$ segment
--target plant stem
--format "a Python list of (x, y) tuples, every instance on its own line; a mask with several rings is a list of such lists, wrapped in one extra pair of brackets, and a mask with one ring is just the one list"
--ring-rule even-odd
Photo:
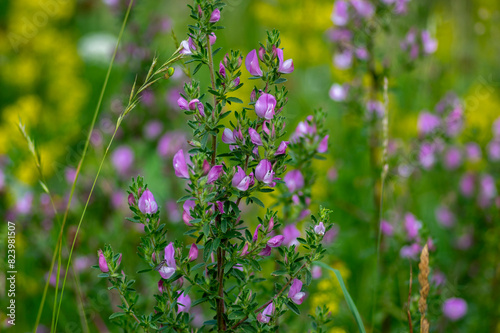
[[(213, 90), (216, 90), (216, 83), (215, 79), (214, 66), (213, 57), (209, 36), (208, 32), (206, 36), (208, 57), (209, 57), (208, 64), (210, 75), (211, 85)], [(211, 166), (215, 165), (217, 146), (217, 136), (213, 134), (212, 139), (212, 153)], [(217, 99), (215, 95), (213, 97), (214, 101), (213, 102), (214, 104), (212, 112), (212, 120), (215, 121), (215, 115), (217, 104)]]
[(410, 260), (410, 273), (409, 286), (409, 290), (407, 304), (407, 314), (409, 326), (409, 332), (412, 333), (413, 333), (413, 328), (411, 316), (410, 307), (411, 302), (412, 286), (412, 264)]

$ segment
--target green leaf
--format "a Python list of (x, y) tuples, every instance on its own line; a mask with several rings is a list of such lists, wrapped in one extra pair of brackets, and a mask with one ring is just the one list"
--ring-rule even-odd
[(229, 97), (226, 99), (230, 102), (232, 102), (242, 104), (243, 102), (242, 100), (236, 97)]
[(366, 333), (362, 319), (359, 313), (355, 304), (346, 288), (345, 284), (339, 271), (322, 262), (317, 261), (312, 263), (315, 265), (321, 267), (334, 272), (342, 290), (348, 306), (355, 319), (360, 333)]
[(108, 319), (112, 319), (118, 317), (123, 316), (126, 314), (122, 312), (116, 312), (118, 313), (114, 313), (108, 317), (110, 318)]
[(148, 269), (144, 269), (136, 272), (139, 274), (148, 272), (152, 270), (151, 268), (146, 268)]
[(265, 206), (261, 200), (255, 197), (251, 197), (251, 201), (252, 199), (255, 203), (263, 208), (265, 208)]
[(292, 301), (288, 300), (287, 301), (286, 303), (285, 301), (285, 305), (296, 314), (299, 315), (300, 315), (300, 310), (298, 308)]
[(285, 78), (280, 78), (276, 80), (275, 80), (274, 84), (278, 84), (286, 82), (288, 80)]

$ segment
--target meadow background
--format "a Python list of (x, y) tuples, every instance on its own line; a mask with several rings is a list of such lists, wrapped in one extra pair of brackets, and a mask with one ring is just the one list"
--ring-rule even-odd
[[(492, 124), (500, 117), (500, 2), (492, 0), (435, 0), (409, 1), (407, 14), (388, 16), (387, 29), (378, 29), (372, 36), (378, 66), (388, 67), (389, 169), (383, 192), (382, 219), (391, 226), (382, 239), (379, 266), (376, 259), (379, 215), (373, 192), (381, 192), (380, 183), (370, 163), (370, 127), (363, 112), (355, 111), (355, 104), (333, 101), (328, 94), (332, 84), (351, 81), (356, 74), (364, 86), (369, 84), (368, 76), (337, 68), (332, 61), (336, 44), (329, 38), (333, 1), (317, 0), (229, 0), (221, 22), (226, 28), (217, 37), (217, 46), (241, 50), (244, 55), (264, 40), (267, 29), (279, 28), (287, 58), (293, 58), (295, 69), (288, 82), (289, 96), (287, 125), (291, 134), (297, 124), (319, 107), (327, 111), (330, 140), (328, 159), (315, 162), (317, 177), (310, 209), (314, 212), (321, 205), (332, 208), (336, 229), (330, 235), (328, 263), (340, 270), (369, 332), (374, 322), (379, 332), (408, 332), (406, 312), (410, 271), (416, 276), (418, 262), (404, 256), (401, 249), (410, 244), (404, 229), (408, 212), (422, 222), (422, 230), (432, 241), (436, 250), (431, 251), (431, 295), (428, 312), (433, 332), (500, 332), (500, 199), (499, 195), (500, 155)], [(52, 280), (39, 330), (47, 332), (52, 316), (55, 275), (48, 271), (59, 228), (28, 147), (17, 126), (20, 117), (40, 153), (43, 173), (59, 212), (63, 213), (127, 4), (121, 0), (5, 0), (0, 2), (0, 216), (0, 254), (6, 250), (7, 220), (17, 224), (17, 319), (15, 328), (6, 324), (5, 261), (0, 262), (0, 330), (23, 332), (32, 330), (46, 279)], [(162, 210), (162, 221), (168, 221), (170, 235), (183, 238), (182, 208), (176, 201), (183, 189), (173, 173), (172, 155), (186, 143), (187, 124), (176, 103), (180, 87), (189, 78), (177, 67), (175, 75), (155, 89), (144, 93), (140, 105), (124, 120), (101, 175), (79, 235), (63, 303), (58, 332), (118, 331), (108, 318), (117, 301), (91, 266), (97, 263), (97, 250), (107, 242), (123, 253), (123, 260), (133, 267), (140, 265), (136, 250), (141, 231), (128, 221), (127, 190), (131, 177), (144, 175)], [(144, 75), (155, 53), (166, 59), (186, 35), (189, 18), (185, 1), (141, 0), (134, 6), (118, 52), (72, 204), (64, 237), (71, 244), (83, 206), (117, 118), (127, 99), (136, 74)], [(424, 138), (417, 128), (418, 118), (423, 110), (435, 110), (437, 103), (452, 92), (463, 108), (464, 124), (459, 135), (444, 140), (444, 149), (436, 154), (432, 167), (423, 167), (419, 155)], [(329, 332), (356, 332), (356, 328), (337, 282), (325, 271), (312, 284), (302, 317), (295, 319), (296, 332), (308, 331), (306, 315), (319, 305), (328, 304), (334, 319)], [(428, 30), (438, 43), (436, 53), (411, 61), (399, 46), (412, 27)], [(466, 300), (467, 314), (455, 322), (443, 315), (443, 303), (452, 296)], [(155, 290), (157, 281), (141, 275), (137, 288)], [(450, 167), (446, 156), (451, 149), (459, 150), (460, 160)], [(471, 158), (467, 146), (473, 141), (480, 149), (480, 158)], [(237, 97), (247, 99), (251, 88), (244, 85)], [(417, 287), (413, 287), (412, 312), (416, 315)], [(472, 194), (462, 188), (469, 175)]]

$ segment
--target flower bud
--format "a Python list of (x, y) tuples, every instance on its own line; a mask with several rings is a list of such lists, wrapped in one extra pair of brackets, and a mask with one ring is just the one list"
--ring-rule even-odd
[(188, 260), (191, 262), (197, 259), (198, 255), (198, 249), (196, 245), (196, 244), (193, 243), (191, 246), (188, 257)]
[(261, 61), (264, 61), (264, 57), (266, 52), (264, 48), (262, 47), (260, 47), (258, 54)]
[(323, 222), (320, 222), (319, 224), (314, 227), (314, 232), (318, 235), (324, 235), (325, 233), (325, 228)]
[(275, 236), (268, 241), (267, 244), (268, 246), (272, 248), (281, 246), (282, 245), (284, 240), (284, 236), (282, 235), (277, 235), (279, 236)]
[(211, 184), (215, 182), (220, 176), (220, 175), (223, 171), (223, 166), (221, 165), (214, 165), (210, 170), (207, 177), (207, 184)]
[(155, 200), (153, 195), (149, 189), (146, 189), (141, 196), (138, 203), (139, 210), (144, 214), (153, 214), (157, 212), (158, 208), (158, 206)]
[(135, 206), (136, 202), (135, 195), (134, 197), (133, 193), (130, 193), (128, 196), (128, 202), (129, 206)]
[(221, 14), (219, 9), (218, 8), (214, 10), (211, 15), (210, 18), (209, 22), (211, 23), (215, 23), (219, 21), (220, 20), (220, 16)]
[(206, 159), (203, 161), (202, 172), (203, 176), (207, 175), (209, 173), (210, 169), (210, 165)]
[(101, 249), (98, 250), (99, 267), (102, 273), (107, 273), (109, 272), (109, 268), (105, 257)]

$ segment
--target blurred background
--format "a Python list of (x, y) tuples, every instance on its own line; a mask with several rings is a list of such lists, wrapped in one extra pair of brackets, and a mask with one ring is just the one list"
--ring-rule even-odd
[[(229, 49), (241, 50), (244, 56), (266, 39), (266, 30), (280, 29), (286, 59), (293, 58), (296, 71), (288, 77), (289, 101), (287, 108), (289, 133), (308, 115), (320, 107), (327, 111), (330, 142), (327, 160), (314, 162), (317, 173), (310, 210), (316, 213), (320, 204), (332, 209), (336, 227), (328, 238), (328, 263), (340, 270), (369, 332), (408, 332), (407, 309), (410, 270), (413, 266), (414, 288), (410, 308), (417, 321), (418, 284), (416, 280), (419, 246), (426, 242), (431, 249), (431, 292), (428, 315), (433, 332), (500, 332), (500, 219), (499, 215), (500, 135), (500, 85), (500, 2), (492, 0), (373, 1), (376, 12), (367, 19), (370, 28), (358, 27), (348, 45), (366, 45), (367, 57), (357, 47), (355, 59), (338, 57), (346, 50), (345, 39), (339, 37), (339, 22), (332, 18), (333, 0), (228, 0), (220, 21), (226, 28), (217, 35), (216, 46), (224, 49), (216, 58), (217, 63)], [(3, 284), (0, 290), (0, 330), (32, 331), (46, 280), (51, 281), (39, 332), (47, 331), (51, 321), (56, 275), (48, 271), (59, 228), (50, 201), (39, 184), (39, 175), (32, 156), (17, 126), (20, 117), (40, 153), (43, 173), (59, 213), (63, 213), (128, 2), (124, 0), (4, 0), (0, 2), (0, 178), (1, 252), (6, 250), (7, 221), (17, 222), (17, 326), (9, 328), (5, 311), (8, 302)], [(77, 242), (64, 299), (58, 332), (118, 331), (108, 317), (117, 301), (91, 266), (97, 263), (97, 250), (107, 243), (123, 254), (123, 261), (139, 270), (139, 259), (135, 252), (142, 231), (128, 221), (127, 190), (131, 177), (144, 176), (157, 200), (172, 237), (183, 237), (182, 208), (176, 201), (182, 194), (182, 185), (174, 176), (171, 159), (178, 149), (184, 147), (190, 132), (176, 102), (187, 76), (179, 66), (173, 77), (143, 93), (140, 105), (123, 121), (99, 180)], [(185, 37), (190, 20), (186, 1), (141, 0), (134, 5), (119, 48), (71, 208), (64, 238), (70, 244), (100, 161), (136, 76), (144, 76), (155, 53), (165, 61)], [(328, 332), (355, 332), (356, 328), (337, 282), (326, 272), (317, 272), (301, 318), (294, 318), (298, 333), (311, 329), (304, 318), (319, 305), (328, 304), (334, 319)], [(368, 102), (383, 101), (382, 77), (388, 77), (388, 131), (387, 152), (384, 156), (381, 120), (366, 114)], [(141, 275), (137, 289), (155, 290), (157, 280)], [(432, 119), (446, 124), (446, 133), (432, 136)], [(460, 298), (467, 306), (462, 316), (449, 301)], [(245, 85), (236, 96), (247, 102), (252, 87)], [(377, 265), (378, 224), (383, 221), (379, 261)], [(382, 191), (380, 176), (387, 155), (388, 171)], [(207, 84), (209, 73), (202, 69), (196, 78)], [(458, 115), (458, 124), (449, 122), (450, 114)], [(5, 264), (2, 260), (0, 274), (4, 284)], [(144, 300), (141, 305), (151, 307), (153, 299)], [(418, 230), (418, 239), (411, 235), (412, 226)], [(422, 30), (431, 35), (427, 45)], [(250, 75), (243, 69), (242, 82)], [(306, 222), (296, 221), (299, 228)]]

